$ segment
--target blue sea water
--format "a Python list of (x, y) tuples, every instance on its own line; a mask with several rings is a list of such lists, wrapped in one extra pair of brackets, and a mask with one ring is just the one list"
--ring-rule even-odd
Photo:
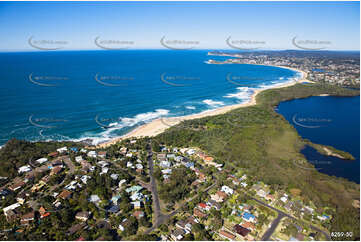
[(360, 184), (360, 97), (342, 97), (324, 96), (322, 97), (312, 97), (282, 102), (278, 107), (278, 112), (284, 116), (297, 130), (302, 137), (319, 144), (330, 145), (338, 149), (346, 151), (352, 154), (357, 159), (353, 161), (345, 160), (334, 157), (321, 155), (314, 149), (307, 146), (301, 151), (309, 162), (313, 164), (321, 172), (338, 177), (342, 177)]
[(78, 140), (91, 139), (94, 144), (123, 135), (138, 126), (160, 117), (181, 116), (205, 111), (223, 106), (247, 102), (256, 88), (265, 88), (284, 83), (300, 77), (300, 73), (281, 68), (266, 66), (231, 64), (224, 65), (206, 64), (207, 59), (225, 59), (226, 57), (207, 56), (207, 51), (141, 50), (128, 50), (124, 51), (71, 51), (0, 53), (0, 105), (0, 145), (4, 144), (10, 137), (34, 141), (43, 140)]

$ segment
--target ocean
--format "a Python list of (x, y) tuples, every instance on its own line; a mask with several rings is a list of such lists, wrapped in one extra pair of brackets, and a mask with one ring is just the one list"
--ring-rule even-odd
[(326, 156), (319, 154), (316, 150), (311, 147), (307, 146), (301, 151), (308, 161), (314, 165), (320, 172), (333, 176), (342, 177), (360, 184), (360, 97), (342, 97), (324, 96), (322, 97), (311, 97), (303, 99), (299, 99), (283, 102), (278, 107), (278, 112), (284, 116), (296, 129), (301, 136), (315, 143), (320, 144), (329, 145), (341, 150), (351, 153), (357, 160), (343, 160), (336, 157)]
[(32, 141), (61, 140), (88, 140), (94, 145), (122, 135), (141, 125), (161, 117), (181, 116), (198, 113), (227, 105), (247, 102), (256, 89), (276, 86), (300, 77), (300, 73), (286, 69), (268, 66), (229, 64), (219, 65), (205, 63), (210, 59), (223, 60), (230, 57), (208, 56), (205, 50), (180, 51), (174, 50), (134, 50), (112, 51), (56, 51), (0, 53), (0, 79), (2, 87), (0, 89), (0, 146), (12, 138), (24, 139)]

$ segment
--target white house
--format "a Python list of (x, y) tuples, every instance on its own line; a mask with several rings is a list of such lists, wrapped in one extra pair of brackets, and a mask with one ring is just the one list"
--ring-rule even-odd
[(103, 160), (101, 161), (99, 161), (98, 164), (99, 165), (102, 167), (105, 167), (109, 165), (109, 163)]
[(171, 167), (171, 163), (170, 162), (166, 160), (162, 160), (159, 165), (163, 168), (167, 168)]
[(13, 210), (21, 206), (20, 205), (19, 203), (14, 203), (16, 204), (13, 204), (7, 207), (3, 208), (4, 215), (5, 213), (6, 215), (7, 211)]
[(87, 154), (88, 157), (96, 158), (97, 156), (97, 152), (95, 151), (89, 151)]
[(100, 175), (105, 174), (107, 174), (109, 170), (109, 168), (107, 167), (103, 167), (101, 173), (99, 173)]
[(225, 192), (227, 195), (232, 195), (234, 191), (232, 190), (234, 189), (229, 188), (229, 187), (224, 185), (223, 187), (222, 185), (221, 191)]
[(110, 176), (113, 180), (117, 180), (119, 176), (119, 174), (111, 174), (111, 176)]
[(283, 196), (283, 197), (280, 198), (280, 200), (284, 203), (288, 202), (287, 201), (287, 198)]
[(75, 156), (75, 161), (79, 163), (83, 160), (82, 156), (77, 156), (76, 158)]
[(35, 161), (38, 162), (40, 164), (42, 164), (48, 161), (48, 159), (46, 158), (41, 158)]
[(67, 147), (61, 147), (63, 148), (59, 148), (58, 147), (57, 152), (62, 153), (63, 153), (67, 151)]
[(84, 184), (87, 184), (87, 182), (90, 178), (91, 180), (91, 177), (87, 175), (84, 175), (80, 178), (81, 180)]
[(269, 194), (266, 192), (262, 189), (261, 189), (257, 191), (257, 195), (263, 198), (264, 198)]
[(31, 171), (31, 169), (30, 165), (25, 165), (27, 166), (23, 166), (18, 169), (18, 173), (23, 173)]
[(246, 186), (247, 188), (247, 183), (245, 182), (241, 182), (240, 185), (245, 188)]
[(122, 179), (120, 182), (119, 180), (118, 187), (121, 187), (125, 182), (126, 184), (126, 179)]
[(188, 149), (186, 153), (189, 155), (191, 155), (195, 154), (196, 151), (193, 149)]
[(171, 174), (172, 173), (172, 169), (168, 169), (170, 168), (161, 170), (162, 173), (165, 174)]

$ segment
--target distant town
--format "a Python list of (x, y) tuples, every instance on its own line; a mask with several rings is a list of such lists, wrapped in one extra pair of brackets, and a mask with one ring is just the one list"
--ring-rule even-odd
[(259, 51), (237, 53), (224, 51), (215, 51), (207, 53), (210, 56), (214, 56), (233, 57), (225, 60), (218, 60), (212, 59), (208, 60), (208, 63), (213, 64), (254, 64), (278, 66), (284, 66), (298, 69), (307, 73), (307, 79), (314, 82), (335, 84), (350, 87), (359, 88), (360, 84), (360, 63), (359, 54), (356, 55), (345, 52), (336, 53), (338, 52), (320, 52), (314, 51), (310, 52), (304, 51)]
[(97, 149), (93, 147), (69, 146), (60, 147), (41, 157), (35, 157), (26, 165), (19, 168), (17, 177), (8, 180), (1, 186), (1, 238), (14, 240), (16, 238), (37, 239), (78, 240), (175, 240), (248, 240), (330, 240), (328, 228), (331, 218), (330, 214), (333, 208), (317, 207), (310, 201), (306, 203), (302, 202), (299, 196), (301, 191), (297, 189), (283, 190), (274, 190), (259, 178), (249, 176), (246, 169), (239, 169), (235, 174), (223, 168), (224, 161), (220, 161), (196, 147), (191, 148), (166, 146), (149, 139), (128, 139), (104, 149)]

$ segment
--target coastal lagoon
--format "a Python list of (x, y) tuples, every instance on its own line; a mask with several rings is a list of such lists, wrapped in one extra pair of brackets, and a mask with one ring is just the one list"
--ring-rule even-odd
[(343, 97), (323, 96), (321, 97), (312, 97), (282, 102), (278, 107), (277, 112), (283, 115), (296, 129), (302, 137), (308, 139), (314, 143), (333, 146), (337, 149), (350, 152), (357, 160), (343, 160), (336, 157), (320, 155), (316, 150), (311, 147), (306, 146), (301, 152), (306, 158), (312, 164), (321, 172), (326, 174), (345, 178), (360, 184), (360, 97)]
[(1, 102), (0, 119), (0, 145), (6, 143), (8, 139), (15, 138), (33, 141), (48, 140), (87, 140), (93, 144), (97, 144), (125, 134), (137, 127), (158, 118), (189, 115), (230, 105), (248, 102), (255, 90), (284, 84), (300, 77), (300, 73), (287, 69), (269, 66), (230, 64), (219, 65), (206, 63), (208, 59), (224, 60), (230, 57), (207, 56), (208, 51), (142, 50), (126, 50), (124, 51), (67, 51), (0, 53), (1, 84), (0, 95)]

